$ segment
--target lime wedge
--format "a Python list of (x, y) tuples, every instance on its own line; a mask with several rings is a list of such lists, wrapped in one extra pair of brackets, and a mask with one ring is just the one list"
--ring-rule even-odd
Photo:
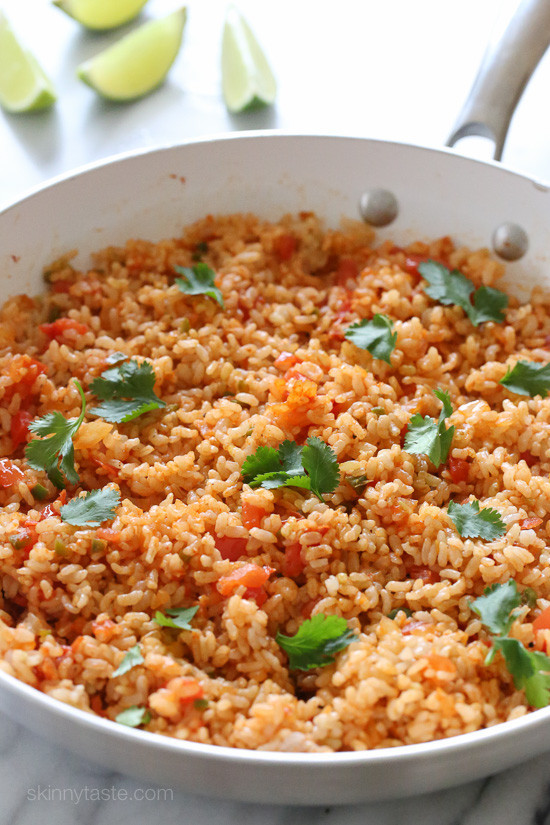
[(105, 30), (117, 27), (128, 22), (137, 16), (148, 0), (53, 0), (53, 4), (87, 28), (95, 30)]
[(112, 101), (129, 101), (147, 94), (160, 85), (165, 78), (180, 49), (187, 13), (184, 7), (165, 17), (153, 20), (142, 25), (103, 51), (80, 65), (77, 69), (77, 76), (102, 96)]
[(276, 93), (276, 82), (265, 55), (246, 21), (235, 7), (230, 7), (227, 13), (224, 28), (222, 44), (222, 85), (225, 102), (230, 112), (238, 113), (247, 109), (273, 104)]
[(22, 47), (3, 13), (0, 10), (0, 104), (7, 112), (25, 112), (49, 107), (55, 102), (56, 96), (52, 83), (41, 68), (36, 59), (29, 51)]

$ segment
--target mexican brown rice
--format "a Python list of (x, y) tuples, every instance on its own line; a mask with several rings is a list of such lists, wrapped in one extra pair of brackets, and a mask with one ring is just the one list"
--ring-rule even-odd
[[(503, 270), (486, 252), (455, 248), (449, 238), (400, 248), (386, 242), (376, 248), (370, 228), (351, 221), (338, 231), (324, 229), (313, 214), (304, 213), (270, 224), (250, 215), (205, 218), (187, 229), (181, 238), (155, 244), (137, 239), (97, 254), (89, 271), (74, 270), (70, 255), (49, 267), (47, 296), (11, 298), (2, 310), (0, 336), (0, 582), (0, 668), (67, 704), (114, 720), (128, 708), (142, 709), (142, 728), (191, 741), (251, 749), (317, 752), (382, 748), (448, 737), (516, 718), (531, 711), (500, 656), (485, 665), (489, 639), (470, 603), (489, 585), (514, 579), (520, 589), (533, 588), (537, 603), (522, 606), (510, 633), (531, 649), (546, 650), (550, 631), (532, 623), (550, 604), (550, 400), (512, 395), (498, 382), (519, 357), (544, 362), (550, 352), (550, 296), (537, 289), (525, 306), (511, 298), (504, 322), (473, 325), (460, 307), (440, 305), (424, 293), (417, 263), (430, 258), (460, 270), (476, 285), (495, 285)], [(90, 384), (108, 367), (107, 356), (115, 352), (150, 362), (156, 376), (155, 391), (167, 406), (120, 425), (88, 415), (73, 440), (80, 484), (60, 494), (43, 471), (30, 468), (24, 454), (29, 422), (54, 410), (73, 418), (81, 412), (76, 377), (93, 405)], [(305, 490), (252, 488), (241, 480), (242, 463), (260, 446), (317, 436), (337, 453), (341, 476), (339, 487), (322, 501)], [(292, 671), (275, 634), (294, 635), (305, 620), (315, 614), (342, 616), (357, 636), (330, 666)], [(408, 454), (402, 447), (412, 414), (438, 416), (441, 406), (432, 390), (449, 391), (455, 430), (448, 462), (435, 469), (426, 456)], [(121, 492), (115, 518), (100, 527), (74, 527), (59, 518), (64, 498), (108, 485)], [(492, 541), (460, 537), (447, 514), (447, 503), (473, 498), (502, 515), (507, 534)], [(398, 336), (390, 365), (353, 345), (342, 333), (353, 323), (379, 312), (392, 319)], [(225, 308), (208, 297), (184, 295), (174, 283), (175, 266), (190, 267), (199, 257), (214, 270)], [(190, 605), (198, 607), (189, 631), (160, 626), (154, 615)], [(138, 645), (142, 662), (113, 677), (127, 652)], [(362, 488), (348, 482), (364, 476)]]

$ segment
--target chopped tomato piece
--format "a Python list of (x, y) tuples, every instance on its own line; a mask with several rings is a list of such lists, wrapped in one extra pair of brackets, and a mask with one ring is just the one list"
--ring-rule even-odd
[(282, 401), (286, 398), (287, 394), (287, 387), (285, 382), (283, 378), (277, 377), (273, 382), (270, 390), (271, 394), (276, 401)]
[(113, 637), (119, 634), (120, 630), (117, 624), (111, 618), (102, 618), (92, 622), (92, 633), (100, 642), (107, 642), (111, 641)]
[(280, 426), (287, 430), (304, 427), (309, 424), (309, 419), (307, 415), (307, 410), (293, 409), (289, 409), (285, 403), (273, 404), (268, 405), (268, 412), (276, 419)]
[(33, 417), (27, 410), (20, 410), (12, 417), (10, 433), (12, 440), (12, 446), (14, 450), (21, 444), (27, 441), (29, 433), (29, 424)]
[(49, 504), (44, 507), (40, 514), (40, 521), (55, 515), (59, 515), (58, 509), (54, 508), (54, 504), (64, 505), (66, 503), (67, 495), (67, 491), (63, 490), (55, 501)]
[(529, 467), (532, 467), (539, 462), (539, 458), (532, 455), (530, 452), (527, 451), (520, 453), (520, 459), (525, 461)]
[(63, 317), (58, 319), (51, 323), (46, 323), (39, 325), (39, 329), (51, 339), (59, 340), (67, 331), (72, 330), (76, 331), (80, 335), (82, 335), (89, 331), (89, 327), (87, 325), (70, 318)]
[(255, 588), (260, 587), (267, 582), (270, 575), (274, 572), (273, 568), (266, 566), (261, 567), (252, 563), (247, 563), (236, 569), (226, 576), (222, 576), (219, 580), (216, 586), (219, 593), (224, 596), (230, 596), (241, 584), (247, 588)]
[(348, 258), (341, 258), (339, 262), (336, 274), (338, 283), (341, 286), (345, 287), (348, 281), (357, 279), (359, 272), (358, 264), (352, 259)]
[(543, 519), (536, 517), (530, 517), (532, 518), (527, 518), (521, 521), (520, 524), (521, 529), (535, 529), (543, 523)]
[(231, 561), (238, 561), (246, 552), (247, 538), (238, 537), (220, 536), (214, 535), (215, 544), (223, 559)]
[(466, 481), (468, 478), (470, 465), (468, 461), (460, 458), (449, 457), (448, 462), (448, 467), (453, 483), (457, 484)]
[(37, 542), (38, 540), (38, 536), (35, 529), (36, 523), (27, 521), (22, 529), (14, 535), (10, 537), (10, 542), (15, 550), (26, 550), (27, 555)]
[[(284, 399), (284, 403), (268, 404), (268, 410), (284, 428), (304, 427), (310, 425), (308, 411), (317, 395), (318, 387), (317, 383), (309, 379), (301, 377), (291, 377), (286, 386), (281, 379), (276, 379), (271, 388), (272, 395), (280, 400)], [(282, 388), (279, 383), (283, 383)]]
[(533, 629), (535, 633), (542, 630), (546, 630), (550, 629), (550, 607), (547, 607), (534, 619), (533, 624)]
[(274, 239), (273, 248), (276, 255), (280, 261), (286, 261), (290, 259), (296, 250), (297, 243), (297, 239), (293, 236), (289, 234), (283, 234)]
[(266, 514), (264, 509), (245, 500), (242, 502), (241, 513), (243, 525), (249, 530), (254, 527), (259, 528), (261, 527), (262, 521)]
[(106, 716), (101, 698), (97, 693), (90, 698), (90, 706), (94, 713), (100, 716)]
[(405, 271), (418, 277), (419, 277), (418, 267), (420, 263), (424, 262), (428, 259), (428, 255), (423, 255), (412, 253), (407, 253), (406, 256), (404, 266)]
[(290, 382), (288, 397), (286, 402), (290, 408), (310, 404), (311, 401), (316, 398), (318, 387), (317, 383), (308, 379), (292, 378)]
[(333, 400), (331, 403), (331, 410), (336, 418), (342, 411), (343, 411), (349, 408), (349, 402), (341, 403), (337, 402)]
[(436, 573), (428, 567), (415, 565), (411, 565), (407, 567), (407, 572), (410, 578), (415, 580), (420, 579), (426, 583), (432, 584), (438, 581), (439, 579)]
[(24, 478), (24, 474), (17, 465), (7, 458), (0, 459), (0, 488), (8, 488)]
[(258, 607), (262, 607), (268, 597), (265, 591), (264, 587), (249, 588), (250, 587), (245, 590), (243, 597), (246, 599), (250, 599), (255, 601)]
[(285, 371), (289, 369), (299, 363), (300, 363), (300, 359), (294, 354), (286, 351), (284, 351), (274, 360), (274, 366), (281, 371)]
[(282, 571), (284, 575), (290, 578), (296, 578), (303, 572), (305, 565), (302, 556), (302, 548), (299, 542), (285, 547), (285, 556), (282, 567)]

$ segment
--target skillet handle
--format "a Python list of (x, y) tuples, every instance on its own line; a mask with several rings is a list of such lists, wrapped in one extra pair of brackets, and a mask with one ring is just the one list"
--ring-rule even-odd
[(462, 138), (474, 135), (489, 138), (494, 142), (494, 158), (500, 161), (511, 118), (523, 92), (531, 76), (550, 43), (550, 0), (522, 0), (498, 42), (489, 45), (469, 95), (445, 145), (451, 147)]

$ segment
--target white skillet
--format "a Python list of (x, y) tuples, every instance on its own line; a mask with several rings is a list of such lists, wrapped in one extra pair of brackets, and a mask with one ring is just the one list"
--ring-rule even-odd
[[(496, 232), (502, 249), (515, 253), (524, 236), (504, 225), (520, 226), (529, 242), (526, 254), (508, 266), (507, 284), (522, 297), (535, 282), (550, 285), (550, 194), (548, 187), (494, 164), (469, 160), (447, 151), (362, 139), (268, 133), (249, 133), (192, 142), (108, 160), (52, 182), (0, 213), (0, 301), (24, 291), (34, 295), (42, 290), (42, 266), (75, 247), (84, 266), (90, 252), (135, 236), (153, 240), (177, 235), (184, 225), (208, 213), (252, 211), (268, 218), (302, 210), (313, 210), (335, 225), (343, 216), (358, 217), (361, 198), (371, 215), (381, 203), (376, 189), (393, 194), (399, 210), (393, 223), (379, 232), (399, 243), (449, 234), (460, 244), (491, 247)], [(16, 720), (61, 745), (109, 768), (198, 793), (248, 801), (295, 804), (340, 804), (408, 795), (443, 788), (499, 771), (550, 748), (550, 707), (483, 731), (429, 743), (367, 752), (326, 754), (268, 753), (198, 745), (127, 728), (69, 707), (0, 672), (0, 707)], [(489, 52), (450, 142), (470, 133), (492, 137), (500, 157), (509, 119), (525, 84), (548, 43), (550, 6), (546, 0), (524, 0), (514, 21), (496, 50)]]

